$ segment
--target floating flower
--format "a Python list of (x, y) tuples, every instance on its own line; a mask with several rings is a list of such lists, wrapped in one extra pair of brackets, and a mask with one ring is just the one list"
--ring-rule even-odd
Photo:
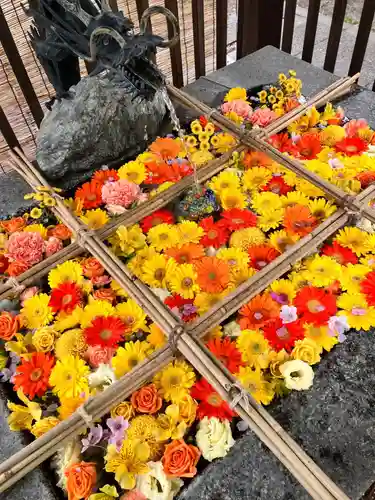
[(109, 220), (107, 213), (103, 210), (99, 208), (94, 210), (88, 211), (83, 215), (80, 216), (80, 218), (90, 229), (95, 230), (99, 229), (100, 228), (106, 224)]
[(238, 373), (239, 367), (244, 364), (241, 358), (241, 353), (236, 347), (236, 343), (231, 341), (230, 338), (227, 337), (223, 339), (217, 338), (209, 341), (207, 344), (208, 349), (212, 352), (219, 361), (221, 361), (228, 370), (233, 373)]
[(76, 500), (86, 498), (91, 494), (95, 486), (97, 477), (95, 463), (80, 462), (72, 465), (64, 472), (67, 479), (66, 487), (68, 494), (68, 500)]
[(91, 182), (84, 183), (81, 187), (77, 189), (75, 195), (75, 199), (81, 200), (83, 204), (83, 208), (87, 209), (91, 209), (99, 207), (102, 203), (102, 184), (92, 179)]
[(165, 209), (161, 209), (146, 217), (140, 222), (143, 232), (147, 233), (151, 228), (161, 224), (167, 224), (171, 225), (175, 221), (173, 213)]
[(159, 428), (157, 419), (151, 415), (139, 415), (132, 419), (127, 434), (127, 438), (131, 441), (138, 441), (148, 445), (149, 451), (150, 452), (149, 457), (150, 460), (156, 460), (160, 459), (163, 453), (164, 445), (158, 439)]
[(131, 403), (133, 407), (136, 411), (140, 413), (153, 414), (160, 410), (162, 403), (162, 398), (158, 394), (157, 389), (155, 384), (149, 384), (151, 385), (143, 386), (139, 391), (135, 391), (132, 395), (131, 399)]
[(332, 347), (338, 343), (337, 338), (331, 335), (327, 326), (318, 326), (311, 324), (305, 323), (304, 326), (306, 338), (312, 339), (313, 341), (324, 349), (329, 352), (332, 348)]
[(268, 342), (263, 335), (263, 334), (257, 331), (249, 330), (242, 330), (237, 338), (237, 346), (241, 354), (242, 359), (252, 367), (259, 367), (263, 369), (267, 368), (268, 364), (268, 354), (270, 350), (270, 347)]
[(224, 210), (240, 209), (241, 210), (245, 209), (247, 205), (247, 199), (244, 193), (238, 189), (234, 190), (228, 188), (221, 191), (219, 196), (221, 205)]
[(268, 191), (276, 194), (280, 196), (285, 195), (292, 190), (292, 187), (287, 184), (281, 176), (277, 176), (273, 175), (269, 182), (264, 186), (262, 188), (263, 191)]
[(255, 214), (249, 210), (243, 210), (236, 208), (235, 208), (222, 212), (222, 223), (225, 227), (231, 231), (235, 231), (237, 230), (256, 226), (257, 218)]
[(253, 330), (264, 327), (268, 322), (278, 317), (279, 313), (279, 305), (267, 294), (263, 294), (255, 297), (251, 300), (239, 310), (240, 317), (239, 322), (241, 329), (244, 330), (248, 329)]
[(196, 441), (199, 448), (202, 453), (203, 458), (211, 462), (215, 459), (225, 457), (230, 449), (232, 448), (235, 442), (232, 436), (231, 428), (229, 423), (227, 420), (221, 421), (217, 418), (213, 417), (209, 418), (205, 417), (200, 421), (198, 430), (196, 434)]
[(260, 369), (253, 369), (249, 367), (240, 367), (238, 378), (243, 386), (251, 395), (257, 403), (266, 405), (270, 404), (275, 394), (274, 389), (271, 383), (265, 380)]
[(176, 158), (181, 151), (181, 146), (178, 140), (170, 138), (157, 138), (149, 147), (150, 151), (158, 155), (162, 158), (167, 160)]
[(248, 253), (250, 260), (249, 265), (257, 270), (261, 270), (265, 267), (277, 257), (279, 256), (279, 252), (270, 246), (264, 245), (257, 245), (249, 248)]
[(53, 356), (42, 353), (33, 353), (28, 360), (23, 360), (21, 364), (17, 366), (16, 373), (14, 376), (14, 386), (15, 390), (22, 389), (23, 393), (30, 397), (30, 399), (34, 399), (35, 396), (42, 397), (47, 390), (49, 383), (49, 378), (55, 360)]
[(224, 100), (226, 102), (238, 101), (238, 100), (242, 102), (247, 100), (247, 94), (246, 89), (238, 87), (237, 87), (230, 89), (228, 93), (225, 95)]
[(51, 294), (49, 301), (49, 306), (54, 313), (60, 312), (71, 313), (81, 302), (83, 297), (81, 288), (75, 283), (71, 282), (63, 282), (56, 288), (52, 289)]
[[(361, 282), (360, 285), (360, 291), (365, 295), (367, 302), (370, 306), (375, 306), (375, 271), (370, 271)], [(1, 329), (0, 331), (0, 338), (1, 336)], [(1, 317), (0, 315), (0, 319), (1, 321)]]
[(311, 232), (314, 228), (316, 224), (316, 219), (312, 215), (310, 209), (305, 206), (299, 205), (290, 206), (285, 209), (284, 216), (283, 224), (286, 230), (292, 233), (296, 234), (301, 237), (305, 236)]
[(326, 256), (315, 256), (306, 265), (307, 269), (311, 275), (311, 281), (314, 286), (321, 287), (325, 287), (331, 284), (335, 281), (343, 278), (345, 274), (341, 272), (341, 267), (333, 258)]
[(112, 169), (105, 169), (101, 170), (97, 170), (94, 174), (92, 178), (92, 180), (97, 182), (101, 184), (105, 184), (107, 182), (113, 182), (119, 179), (118, 173), (116, 170)]
[(62, 283), (69, 282), (73, 282), (79, 285), (83, 283), (82, 269), (81, 265), (71, 260), (58, 265), (53, 269), (49, 272), (48, 279), (49, 285), (52, 289), (58, 287)]
[(261, 188), (265, 187), (272, 177), (272, 172), (268, 168), (262, 167), (254, 167), (247, 169), (242, 178), (242, 182), (245, 189), (251, 192), (253, 191), (256, 192)]
[(296, 148), (298, 153), (298, 156), (306, 160), (315, 159), (322, 148), (320, 141), (319, 136), (315, 134), (305, 134), (300, 137), (295, 143)]
[(375, 326), (375, 308), (371, 306), (368, 306), (366, 299), (362, 294), (358, 293), (351, 294), (345, 293), (338, 298), (338, 306), (345, 311), (339, 311), (338, 315), (344, 315), (346, 316), (350, 327), (359, 330), (364, 329), (362, 330), (368, 331), (371, 327)]
[(21, 231), (26, 226), (27, 222), (25, 218), (23, 217), (15, 217), (8, 220), (2, 221), (0, 221), (0, 228), (2, 228), (6, 233), (10, 234)]
[(278, 318), (263, 327), (263, 334), (275, 351), (279, 351), (283, 349), (288, 352), (291, 351), (296, 341), (305, 338), (304, 329), (299, 321), (285, 323), (280, 319)]
[(230, 266), (230, 270), (233, 271), (239, 268), (243, 267), (247, 267), (249, 261), (249, 257), (247, 253), (240, 249), (236, 248), (221, 248), (217, 253), (215, 257), (226, 262)]
[(165, 253), (168, 257), (172, 257), (178, 264), (192, 264), (195, 260), (199, 260), (205, 256), (204, 249), (202, 245), (191, 243), (186, 243), (177, 247), (169, 248)]
[(102, 188), (102, 196), (103, 202), (109, 205), (114, 205), (122, 207), (127, 208), (133, 203), (139, 199), (141, 195), (141, 191), (138, 185), (125, 179), (119, 179), (118, 181), (112, 182), (105, 184)]
[(175, 440), (166, 446), (162, 460), (163, 467), (164, 471), (168, 477), (186, 477), (190, 478), (194, 477), (197, 473), (196, 465), (201, 455), (199, 449), (192, 445), (186, 444), (183, 439)]
[(45, 249), (44, 249), (46, 258), (47, 257), (51, 257), (49, 256), (53, 255), (63, 249), (63, 244), (61, 240), (55, 237), (49, 237), (47, 241), (45, 243)]
[(321, 253), (332, 258), (342, 265), (346, 265), (350, 263), (353, 264), (358, 264), (358, 259), (355, 253), (350, 249), (340, 245), (336, 240), (331, 245), (327, 244), (322, 248)]
[(311, 286), (309, 287), (305, 287), (299, 290), (294, 300), (294, 304), (306, 322), (312, 323), (317, 325), (321, 325), (328, 321), (329, 317), (335, 314), (337, 309), (335, 297), (330, 293), (328, 293), (324, 290)]
[(266, 213), (271, 210), (275, 210), (280, 209), (282, 205), (280, 197), (276, 194), (269, 192), (260, 192), (262, 193), (257, 193), (253, 195), (252, 202), (252, 206), (254, 210), (260, 214)]
[(223, 225), (219, 223), (215, 223), (212, 216), (202, 219), (199, 225), (204, 231), (205, 235), (201, 238), (200, 243), (206, 247), (210, 247), (219, 248), (224, 245), (227, 241), (229, 237), (229, 233), (227, 229)]
[(13, 315), (3, 310), (0, 314), (0, 338), (4, 341), (10, 341), (17, 334), (21, 327), (20, 317), (17, 315)]
[(106, 464), (104, 469), (108, 472), (113, 472), (117, 481), (124, 490), (131, 490), (135, 487), (137, 474), (138, 475), (146, 474), (149, 469), (147, 462), (149, 458), (150, 452), (149, 446), (145, 443), (128, 439), (123, 442), (121, 449), (117, 451), (115, 446), (109, 445), (105, 459)]
[(227, 171), (223, 170), (219, 175), (212, 178), (209, 184), (209, 188), (213, 190), (215, 194), (220, 195), (222, 191), (227, 189), (232, 190), (236, 190), (240, 189), (240, 181), (238, 176), (235, 172), (231, 171)]
[(175, 262), (173, 259), (169, 259), (163, 255), (156, 254), (144, 263), (142, 270), (142, 278), (149, 286), (159, 288), (166, 288), (167, 284), (167, 276), (171, 276), (175, 271), (177, 267)]
[(255, 126), (256, 125), (260, 127), (265, 127), (274, 121), (278, 116), (275, 112), (267, 108), (257, 108), (253, 113), (250, 118), (251, 123)]
[(359, 229), (355, 227), (345, 227), (339, 231), (337, 237), (336, 235), (335, 241), (342, 246), (350, 249), (358, 256), (366, 253), (369, 249), (369, 238), (368, 234)]
[(11, 259), (25, 264), (28, 266), (32, 266), (42, 260), (45, 246), (45, 242), (40, 234), (36, 232), (15, 232), (11, 234), (7, 243), (7, 256)]
[(272, 229), (276, 229), (279, 225), (283, 218), (284, 212), (283, 210), (276, 210), (272, 211), (265, 212), (261, 215), (260, 215), (257, 221), (258, 227), (262, 229), (264, 231), (268, 231)]
[(171, 291), (180, 295), (186, 299), (193, 299), (195, 295), (200, 289), (197, 283), (197, 275), (192, 264), (181, 264), (169, 275), (167, 275), (167, 280), (169, 284), (169, 288)]
[[(169, 500), (175, 497), (183, 484), (183, 481), (178, 478), (172, 477), (167, 477), (164, 471), (162, 462), (151, 462), (147, 462), (150, 470), (147, 474), (137, 476), (136, 490), (132, 490), (139, 492), (139, 496), (133, 500), (146, 500), (151, 497), (154, 500)], [(128, 498), (122, 500), (131, 500), (131, 498), (127, 499)]]
[(121, 167), (118, 171), (118, 177), (134, 183), (139, 185), (143, 183), (146, 178), (146, 169), (144, 164), (138, 161), (130, 161)]
[(361, 281), (371, 272), (371, 268), (367, 266), (360, 264), (352, 265), (354, 264), (348, 264), (345, 269), (340, 280), (340, 285), (342, 289), (351, 293), (361, 293), (360, 287)]
[(312, 385), (314, 376), (314, 373), (310, 365), (300, 360), (291, 360), (293, 361), (288, 361), (280, 365), (280, 371), (284, 378), (285, 384), (288, 389), (301, 391), (309, 389)]
[(201, 420), (205, 417), (215, 417), (221, 420), (227, 420), (231, 421), (235, 414), (229, 406), (203, 377), (200, 381), (197, 381), (190, 391), (190, 395), (199, 402), (197, 412), (197, 417)]
[(61, 241), (65, 241), (71, 238), (72, 234), (72, 233), (68, 227), (63, 224), (58, 224), (48, 230), (48, 237), (55, 237), (61, 240)]
[(177, 230), (174, 226), (167, 224), (163, 223), (153, 227), (148, 231), (147, 238), (150, 244), (155, 247), (156, 251), (161, 251), (175, 246), (179, 243)]
[(113, 316), (101, 317), (99, 316), (94, 319), (89, 327), (84, 330), (84, 334), (86, 339), (87, 344), (93, 346), (98, 345), (105, 347), (113, 348), (117, 346), (120, 341), (122, 340), (125, 333), (125, 324), (120, 320), (122, 319)]
[(188, 392), (195, 382), (195, 375), (191, 367), (184, 360), (175, 360), (169, 364), (155, 375), (153, 381), (157, 387), (161, 396), (167, 401), (171, 401), (173, 403), (178, 403)]
[(255, 227), (249, 227), (243, 229), (237, 230), (233, 232), (230, 238), (230, 247), (239, 248), (246, 251), (252, 246), (256, 245), (260, 245), (264, 243), (266, 239), (264, 233), (259, 229)]
[(57, 361), (51, 373), (49, 381), (50, 384), (53, 388), (53, 392), (58, 395), (59, 398), (74, 398), (83, 393), (88, 393), (88, 382), (87, 377), (89, 373), (89, 368), (82, 359), (71, 355), (65, 357), (62, 359)]
[(136, 341), (137, 342), (130, 341), (125, 343), (124, 347), (119, 347), (115, 355), (112, 359), (112, 365), (114, 369), (116, 377), (119, 378), (132, 370), (135, 366), (141, 362), (146, 359), (149, 351), (149, 344), (144, 342)]
[(368, 149), (368, 144), (363, 140), (357, 137), (348, 137), (336, 143), (334, 147), (336, 151), (344, 154), (347, 156), (351, 156), (360, 155)]
[(213, 257), (205, 257), (194, 264), (197, 274), (197, 282), (203, 291), (210, 293), (220, 293), (229, 285), (229, 265)]
[(293, 359), (301, 360), (311, 365), (318, 363), (321, 360), (320, 355), (322, 351), (322, 347), (313, 340), (309, 338), (305, 338), (302, 340), (297, 340), (294, 345), (293, 351), (292, 351), (291, 355)]
[(34, 424), (31, 429), (31, 433), (32, 433), (34, 437), (39, 438), (53, 428), (57, 426), (60, 422), (58, 418), (51, 416), (42, 419), (34, 423)]
[(21, 313), (22, 317), (26, 324), (30, 328), (36, 328), (47, 325), (53, 318), (52, 310), (49, 306), (49, 302), (50, 298), (47, 294), (41, 293), (30, 298), (25, 301)]

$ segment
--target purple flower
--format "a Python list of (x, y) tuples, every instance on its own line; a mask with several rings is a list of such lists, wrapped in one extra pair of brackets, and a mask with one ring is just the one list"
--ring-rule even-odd
[(281, 310), (279, 315), (280, 319), (282, 319), (283, 324), (287, 324), (296, 321), (298, 318), (297, 312), (297, 308), (294, 306), (282, 305)]
[(125, 436), (124, 434), (113, 434), (110, 438), (108, 442), (110, 444), (115, 445), (117, 452), (120, 452)]
[(329, 329), (328, 334), (333, 337), (337, 335), (340, 343), (344, 342), (347, 337), (344, 333), (350, 329), (347, 318), (344, 314), (340, 316), (333, 316), (329, 318), (328, 325)]
[(119, 435), (121, 432), (122, 436), (128, 428), (130, 423), (126, 420), (125, 420), (123, 416), (118, 416), (115, 418), (109, 418), (106, 423), (112, 434), (113, 435)]
[(88, 436), (81, 441), (83, 446), (81, 451), (84, 452), (90, 447), (98, 444), (101, 440), (103, 436), (103, 429), (100, 424), (91, 428), (89, 433)]

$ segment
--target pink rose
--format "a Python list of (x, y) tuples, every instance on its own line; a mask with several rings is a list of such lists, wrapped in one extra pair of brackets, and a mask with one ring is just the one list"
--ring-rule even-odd
[(268, 125), (277, 118), (277, 114), (271, 110), (267, 108), (260, 108), (256, 110), (255, 110), (253, 114), (251, 115), (250, 120), (253, 125), (257, 125), (260, 127), (265, 127)]
[(120, 500), (147, 500), (147, 498), (138, 490), (131, 490), (133, 491), (129, 491), (120, 497)]
[(30, 298), (37, 294), (39, 292), (39, 288), (37, 286), (33, 286), (25, 289), (20, 296), (21, 305), (23, 306), (25, 301)]
[(87, 349), (86, 354), (86, 358), (88, 359), (89, 363), (93, 368), (97, 368), (101, 364), (109, 364), (114, 354), (115, 350), (112, 348), (107, 347), (103, 347), (99, 345), (94, 345), (96, 346), (91, 346)]
[(345, 124), (344, 127), (347, 137), (351, 137), (349, 138), (355, 137), (358, 135), (358, 131), (363, 128), (367, 128), (368, 126), (368, 122), (364, 119), (359, 119), (357, 120), (352, 120)]
[(45, 246), (45, 242), (39, 232), (16, 232), (10, 235), (7, 245), (7, 256), (12, 260), (24, 263), (29, 266), (33, 266), (42, 260)]
[(109, 205), (116, 205), (127, 208), (131, 204), (138, 199), (141, 193), (140, 187), (136, 184), (125, 179), (121, 179), (115, 182), (110, 182), (106, 184), (102, 187), (102, 198), (105, 203)]
[(95, 276), (91, 278), (91, 281), (93, 285), (98, 286), (102, 286), (106, 285), (110, 283), (112, 279), (107, 275), (103, 275), (101, 276)]
[(249, 103), (246, 102), (242, 100), (237, 99), (230, 102), (226, 102), (221, 106), (221, 110), (223, 114), (231, 112), (234, 112), (239, 116), (245, 119), (250, 119), (251, 115), (252, 115), (253, 111)]
[(56, 253), (62, 249), (63, 245), (61, 240), (55, 237), (50, 237), (47, 241), (45, 245), (45, 252), (47, 257), (48, 257)]

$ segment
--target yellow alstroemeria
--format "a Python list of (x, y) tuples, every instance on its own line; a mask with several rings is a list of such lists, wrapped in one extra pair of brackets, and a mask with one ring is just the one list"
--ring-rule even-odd
[(101, 493), (97, 493), (90, 495), (88, 500), (110, 500), (114, 498), (118, 498), (120, 496), (119, 495), (115, 486), (111, 486), (107, 484), (98, 490)]
[(26, 397), (21, 389), (17, 391), (18, 398), (23, 402), (25, 406), (20, 405), (10, 402), (7, 404), (9, 409), (12, 413), (8, 417), (8, 422), (9, 426), (12, 431), (31, 430), (34, 421), (40, 421), (42, 414), (42, 410), (39, 404), (31, 401)]
[(169, 439), (181, 439), (184, 435), (187, 429), (187, 424), (181, 419), (180, 414), (179, 406), (176, 404), (171, 404), (166, 408), (165, 413), (158, 416), (157, 421), (159, 426), (158, 439), (160, 441), (165, 441)]
[(15, 336), (17, 340), (15, 341), (9, 341), (5, 343), (6, 350), (10, 351), (14, 353), (23, 358), (30, 357), (32, 353), (27, 349), (33, 345), (32, 340), (33, 334), (30, 332), (25, 335), (25, 336), (20, 333), (16, 333)]

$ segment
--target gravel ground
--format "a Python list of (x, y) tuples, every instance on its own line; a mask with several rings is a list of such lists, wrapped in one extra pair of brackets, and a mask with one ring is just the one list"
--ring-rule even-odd
[[(363, 6), (364, 0), (348, 0), (346, 15), (346, 22), (353, 24), (357, 24), (359, 22)], [(320, 12), (326, 15), (332, 15), (334, 4), (334, 0), (322, 0), (320, 10)], [(309, 0), (298, 0), (298, 5), (301, 7), (307, 8), (309, 4)]]

